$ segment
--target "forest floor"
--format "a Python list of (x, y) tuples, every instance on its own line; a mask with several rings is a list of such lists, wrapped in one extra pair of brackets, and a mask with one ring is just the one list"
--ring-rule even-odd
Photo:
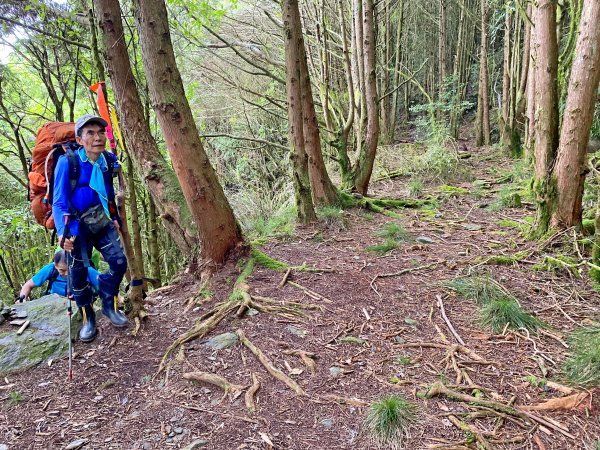
[[(589, 389), (565, 410), (528, 411), (524, 407), (567, 395), (560, 377), (561, 365), (568, 354), (566, 334), (599, 314), (600, 296), (593, 290), (586, 275), (580, 279), (574, 273), (533, 270), (546, 254), (574, 247), (573, 234), (566, 233), (541, 241), (525, 240), (518, 228), (534, 215), (534, 206), (525, 202), (519, 207), (487, 208), (500, 196), (502, 173), (509, 173), (513, 162), (494, 151), (465, 148), (474, 154), (462, 162), (470, 168), (471, 179), (452, 183), (458, 190), (426, 182), (422, 196), (437, 196), (437, 208), (397, 210), (399, 218), (353, 209), (316, 226), (297, 228), (293, 236), (271, 240), (259, 248), (267, 255), (291, 265), (330, 269), (314, 272), (291, 270), (288, 283), (281, 284), (285, 271), (268, 269), (258, 263), (242, 287), (263, 305), (277, 305), (265, 299), (319, 306), (313, 310), (290, 304), (286, 314), (253, 311), (238, 318), (235, 308), (204, 338), (191, 341), (175, 352), (163, 373), (156, 373), (165, 350), (203, 314), (229, 298), (243, 265), (229, 265), (219, 272), (205, 296), (199, 295), (200, 282), (185, 277), (177, 284), (152, 292), (147, 300), (150, 316), (136, 336), (112, 328), (103, 317), (99, 320), (100, 334), (92, 344), (75, 343), (74, 380), (68, 382), (66, 359), (5, 378), (13, 389), (0, 389), (0, 443), (11, 449), (163, 449), (174, 448), (241, 449), (376, 449), (363, 425), (369, 404), (385, 395), (400, 394), (417, 406), (418, 421), (410, 428), (403, 447), (410, 449), (444, 448), (449, 449), (595, 449), (600, 433), (597, 395)], [(478, 322), (479, 306), (445, 287), (445, 282), (484, 273), (516, 297), (522, 306), (550, 326), (544, 332), (530, 335), (525, 329), (492, 333)], [(206, 345), (207, 338), (237, 330), (262, 351), (274, 367), (296, 382), (299, 394), (269, 373), (249, 348), (238, 341), (226, 349), (214, 350)], [(407, 232), (390, 251), (380, 256), (366, 248), (384, 241), (378, 234), (389, 221), (401, 225)], [(406, 198), (407, 179), (402, 177), (373, 183), (372, 196)], [(184, 372), (207, 372), (220, 375), (236, 386), (226, 393), (215, 385), (183, 379)], [(253, 383), (253, 373), (261, 386), (254, 398), (257, 410), (250, 412), (245, 403), (246, 388)], [(509, 265), (489, 257), (521, 253), (526, 256)], [(477, 404), (468, 397), (461, 400), (443, 389), (493, 402)], [(304, 363), (292, 350), (307, 351)], [(500, 404), (513, 412), (497, 412)], [(562, 384), (537, 382), (545, 378)], [(310, 360), (317, 364), (312, 374)], [(450, 332), (449, 321), (458, 337)]]

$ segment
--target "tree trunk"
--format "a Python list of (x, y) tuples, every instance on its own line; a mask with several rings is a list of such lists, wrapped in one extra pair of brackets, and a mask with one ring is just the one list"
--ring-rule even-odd
[(439, 96), (440, 104), (443, 104), (445, 96), (445, 84), (447, 73), (447, 62), (446, 58), (447, 54), (446, 45), (446, 0), (439, 0), (438, 42), (438, 51), (439, 73)]
[(301, 60), (304, 55), (302, 32), (300, 25), (300, 18), (297, 0), (283, 0), (282, 5), (282, 16), (284, 28), (286, 73), (286, 82), (288, 113), (288, 137), (293, 163), (293, 178), (298, 219), (303, 223), (307, 223), (317, 220), (312, 200), (308, 164), (308, 157), (305, 150), (304, 123), (303, 110)]
[(567, 99), (563, 119), (557, 158), (554, 173), (556, 180), (558, 197), (551, 221), (552, 227), (565, 228), (581, 224), (582, 214), (582, 199), (585, 177), (587, 173), (586, 162), (587, 148), (600, 77), (600, 4), (595, 0), (584, 0), (573, 64), (569, 81)]
[[(289, 23), (291, 34), (296, 37), (294, 41), (296, 46), (299, 76), (299, 84), (301, 99), (301, 110), (303, 121), (304, 149), (308, 157), (308, 163), (309, 177), (314, 204), (318, 206), (331, 205), (337, 203), (337, 194), (327, 172), (323, 158), (321, 146), (320, 135), (312, 93), (310, 77), (307, 63), (306, 52), (302, 30), (298, 2), (294, 1), (289, 6), (289, 20), (297, 20), (297, 23)], [(324, 111), (325, 115), (330, 112)], [(291, 11), (294, 7), (296, 11)]]
[(500, 126), (501, 142), (504, 150), (507, 154), (511, 154), (512, 138), (512, 131), (510, 121), (510, 112), (512, 99), (511, 96), (511, 64), (512, 60), (511, 55), (511, 46), (512, 15), (506, 4), (505, 7), (505, 22), (504, 31), (503, 54), (502, 101), (501, 109)]
[(161, 278), (160, 257), (158, 233), (157, 209), (151, 194), (148, 197), (148, 211), (147, 234), (147, 245), (150, 262), (150, 275), (153, 280), (154, 286), (156, 288), (160, 287), (162, 283)]
[(556, 6), (553, 0), (540, 0), (534, 10), (536, 68), (535, 69), (535, 99), (536, 99), (534, 156), (535, 160), (535, 179), (533, 188), (537, 203), (536, 234), (541, 235), (546, 233), (550, 224), (550, 217), (556, 197), (556, 183), (552, 180), (551, 171), (555, 160), (558, 141), (558, 91), (557, 86), (558, 48), (556, 36)]
[(243, 241), (241, 231), (232, 210), (202, 145), (189, 104), (186, 97), (181, 77), (175, 60), (168, 23), (168, 17), (164, 0), (135, 0), (133, 4), (139, 32), (143, 61), (155, 112), (164, 135), (166, 145), (193, 219), (197, 227), (200, 240), (200, 255), (203, 267), (216, 265), (223, 262), (230, 251), (241, 245)]
[(118, 0), (95, 0), (104, 39), (108, 68), (115, 98), (118, 115), (124, 127), (124, 137), (131, 156), (158, 208), (163, 224), (173, 239), (178, 248), (186, 257), (190, 257), (194, 244), (195, 234), (191, 216), (183, 198), (177, 177), (160, 152), (144, 115), (144, 109), (135, 82), (126, 45)]
[(488, 73), (487, 55), (488, 48), (488, 33), (489, 11), (488, 0), (481, 0), (481, 34), (480, 57), (479, 89), (477, 115), (476, 136), (476, 146), (490, 145), (489, 98)]
[(405, 0), (399, 0), (399, 3), (397, 7), (399, 10), (399, 17), (396, 26), (395, 50), (394, 59), (394, 69), (392, 75), (392, 88), (394, 91), (392, 95), (391, 106), (391, 113), (390, 122), (391, 126), (390, 133), (390, 142), (394, 142), (395, 136), (396, 124), (397, 120), (399, 91), (398, 87), (400, 82), (400, 66), (403, 53), (401, 45), (403, 35), (404, 23)]
[(367, 123), (365, 139), (365, 144), (361, 146), (359, 158), (356, 164), (354, 175), (354, 184), (356, 191), (366, 196), (375, 158), (379, 135), (379, 118), (377, 89), (376, 66), (376, 48), (374, 22), (374, 5), (373, 0), (363, 0), (363, 17), (364, 61), (365, 93), (366, 101)]
[(126, 159), (127, 163), (127, 186), (129, 209), (131, 218), (130, 219), (132, 234), (133, 248), (135, 255), (134, 261), (137, 265), (137, 272), (140, 278), (145, 278), (144, 270), (143, 255), (140, 222), (138, 208), (137, 195), (135, 185), (135, 179), (133, 171), (133, 165), (132, 160), (128, 154)]
[[(525, 112), (527, 96), (527, 91), (529, 84), (529, 71), (531, 55), (531, 40), (532, 28), (529, 20), (525, 19), (525, 26), (521, 70), (519, 85), (517, 92), (516, 105), (515, 120), (522, 130), (524, 129), (526, 123)], [(528, 5), (527, 13), (527, 17), (531, 18), (531, 5)]]

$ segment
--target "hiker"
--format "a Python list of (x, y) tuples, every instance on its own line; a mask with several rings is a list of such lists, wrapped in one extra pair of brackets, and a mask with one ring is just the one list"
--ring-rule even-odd
[[(92, 291), (87, 279), (87, 269), (93, 246), (101, 253), (109, 268), (107, 272), (99, 275), (98, 280), (99, 296), (102, 301), (102, 313), (117, 327), (127, 327), (128, 319), (117, 307), (117, 296), (119, 287), (127, 268), (127, 261), (118, 238), (119, 219), (114, 203), (114, 190), (112, 181), (113, 169), (117, 163), (116, 156), (105, 150), (106, 138), (105, 130), (108, 123), (100, 117), (87, 114), (77, 120), (74, 128), (76, 141), (79, 146), (71, 154), (67, 153), (58, 159), (54, 175), (52, 215), (53, 215), (60, 245), (71, 255), (69, 275), (71, 279), (74, 299), (82, 314), (83, 324), (79, 334), (80, 341), (91, 342), (97, 334), (95, 315), (92, 305)], [(79, 175), (76, 185), (72, 192), (69, 176), (74, 164), (78, 164)]]
[[(48, 282), (44, 295), (55, 294), (65, 297), (67, 296), (68, 271), (66, 254), (62, 249), (54, 254), (53, 262), (48, 264), (43, 267), (29, 280), (22, 286), (19, 297), (19, 303), (27, 300), (33, 288), (41, 286)], [(98, 289), (98, 280), (99, 272), (91, 265), (88, 269), (87, 280), (95, 293)]]

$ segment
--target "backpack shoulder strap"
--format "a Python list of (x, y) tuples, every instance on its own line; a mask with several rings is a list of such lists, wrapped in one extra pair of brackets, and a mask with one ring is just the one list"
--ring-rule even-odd
[(44, 295), (49, 295), (51, 291), (53, 283), (57, 279), (59, 275), (58, 270), (54, 266), (52, 270), (52, 271), (49, 278), (48, 277), (48, 282), (46, 290)]
[(80, 172), (80, 165), (78, 161), (78, 157), (71, 146), (67, 144), (65, 150), (65, 154), (68, 161), (69, 168), (69, 172), (70, 192), (72, 194), (77, 186), (79, 178)]

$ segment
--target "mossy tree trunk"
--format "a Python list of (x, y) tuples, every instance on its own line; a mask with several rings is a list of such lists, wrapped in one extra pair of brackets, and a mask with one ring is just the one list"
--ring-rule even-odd
[(302, 81), (301, 58), (305, 57), (299, 10), (297, 0), (285, 0), (281, 3), (285, 46), (286, 76), (286, 83), (288, 115), (288, 137), (293, 165), (293, 180), (298, 219), (303, 223), (308, 223), (316, 220), (316, 216), (311, 195), (311, 186), (308, 165), (308, 158), (305, 148), (306, 143), (303, 112)]
[(154, 283), (154, 287), (160, 287), (162, 283), (161, 279), (160, 256), (160, 250), (158, 236), (158, 232), (157, 209), (151, 196), (148, 196), (148, 206), (147, 237), (147, 246), (150, 259), (150, 275), (152, 278)]
[(556, 4), (551, 0), (540, 0), (534, 8), (533, 17), (535, 32), (535, 38), (534, 42), (536, 58), (535, 79), (535, 97), (536, 101), (534, 153), (535, 163), (535, 178), (533, 188), (537, 204), (537, 214), (535, 226), (535, 234), (539, 236), (544, 234), (549, 230), (551, 213), (557, 197), (556, 182), (552, 174), (552, 170), (556, 157), (556, 152), (558, 144), (558, 125), (559, 121), (558, 106), (557, 72), (558, 68), (558, 49), (556, 31)]
[(183, 195), (176, 176), (159, 150), (144, 114), (144, 109), (135, 82), (125, 41), (120, 8), (118, 0), (95, 0), (106, 51), (107, 65), (115, 96), (116, 108), (124, 130), (124, 136), (130, 155), (146, 186), (157, 206), (164, 226), (181, 252), (187, 257), (191, 256), (196, 235), (189, 210), (183, 200)]
[(565, 228), (582, 224), (582, 200), (585, 177), (588, 171), (586, 166), (587, 148), (600, 78), (600, 3), (596, 0), (584, 0), (574, 60), (569, 81), (567, 97), (554, 172), (558, 195), (555, 207), (552, 212), (551, 225), (558, 228)]
[(143, 61), (154, 110), (163, 133), (169, 154), (193, 220), (197, 228), (200, 241), (201, 268), (210, 271), (218, 264), (222, 263), (230, 252), (244, 243), (241, 230), (204, 149), (185, 93), (180, 73), (176, 63), (169, 29), (168, 16), (164, 0), (135, 0), (133, 4), (140, 40)]

